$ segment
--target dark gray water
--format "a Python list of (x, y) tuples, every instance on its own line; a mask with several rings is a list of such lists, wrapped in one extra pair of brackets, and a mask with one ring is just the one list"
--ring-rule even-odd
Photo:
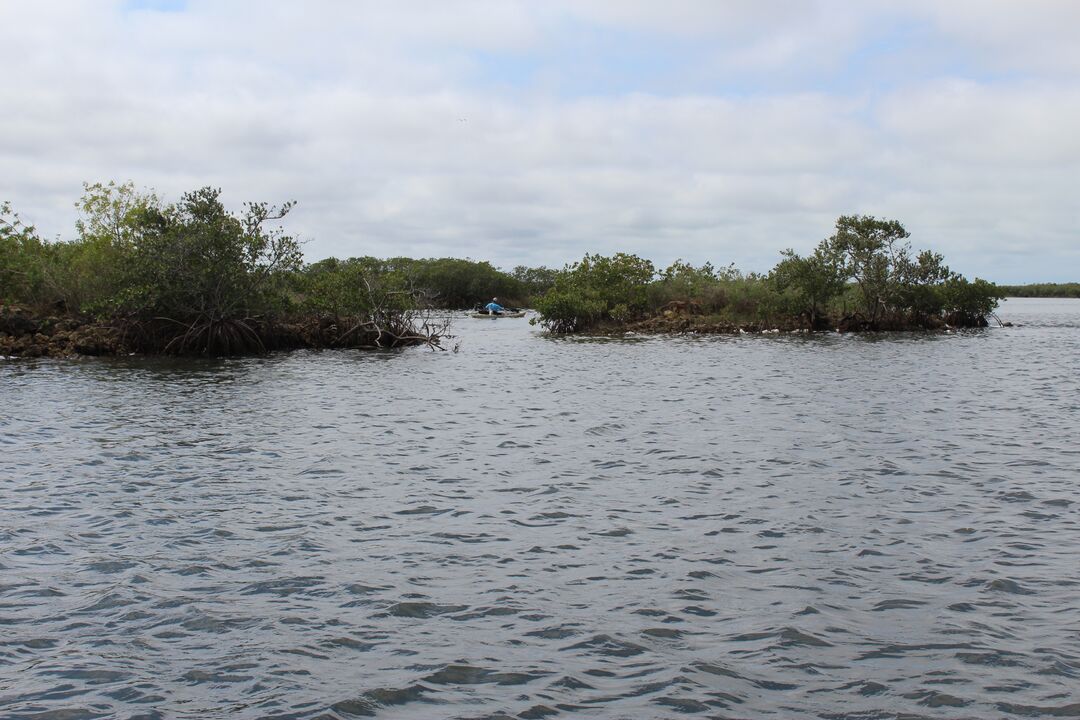
[(542, 337), (523, 320), (458, 320), (460, 352), (298, 353), (217, 363), (151, 359), (0, 362), (0, 716), (7, 718), (677, 718), (963, 718), (1080, 717), (1080, 301), (1010, 300), (999, 314), (1023, 326), (948, 335), (719, 337), (698, 339), (556, 340)]

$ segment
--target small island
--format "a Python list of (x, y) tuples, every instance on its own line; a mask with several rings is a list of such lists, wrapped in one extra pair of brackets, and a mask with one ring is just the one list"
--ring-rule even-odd
[(658, 273), (650, 261), (622, 253), (609, 258), (591, 254), (558, 274), (551, 289), (536, 302), (542, 324), (557, 333), (609, 330), (715, 333), (781, 331), (900, 331), (984, 327), (1003, 294), (997, 286), (980, 278), (971, 282), (945, 265), (943, 255), (929, 250), (914, 252), (907, 240), (909, 234), (899, 222), (867, 216), (842, 216), (837, 220), (834, 234), (820, 242), (812, 253), (804, 257), (789, 249), (781, 252), (782, 259), (768, 274), (744, 274), (732, 266), (719, 269), (708, 263), (699, 268), (679, 261)]
[(609, 257), (592, 253), (560, 270), (519, 266), (509, 273), (475, 260), (358, 257), (305, 263), (299, 241), (272, 224), (286, 216), (294, 204), (247, 203), (240, 214), (225, 209), (219, 189), (206, 187), (184, 194), (178, 202), (168, 204), (152, 192), (139, 192), (131, 182), (85, 185), (74, 241), (44, 240), (6, 204), (0, 207), (0, 356), (120, 355), (124, 354), (233, 355), (299, 348), (390, 348), (420, 345), (440, 349), (450, 321), (440, 310), (468, 308), (497, 296), (512, 304), (537, 308), (533, 320), (553, 334), (626, 332), (677, 333), (727, 333), (801, 331), (904, 331), (986, 326), (1004, 290), (982, 279), (970, 281), (947, 267), (941, 254), (928, 250), (914, 253), (901, 223), (868, 216), (841, 216), (833, 233), (805, 257), (787, 249), (770, 272), (745, 274), (734, 268), (676, 262), (659, 271), (649, 260), (621, 252)]

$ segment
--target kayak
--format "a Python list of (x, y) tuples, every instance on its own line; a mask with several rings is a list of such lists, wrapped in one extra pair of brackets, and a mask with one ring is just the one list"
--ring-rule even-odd
[(486, 312), (478, 312), (472, 313), (471, 317), (481, 319), (513, 318), (518, 318), (525, 317), (526, 313), (523, 311), (506, 311), (496, 314), (490, 314)]

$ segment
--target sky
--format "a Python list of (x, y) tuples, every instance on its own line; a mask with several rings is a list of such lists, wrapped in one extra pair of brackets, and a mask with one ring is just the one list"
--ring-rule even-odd
[(170, 200), (205, 185), (222, 188), (225, 204), (239, 211), (245, 201), (297, 201), (285, 228), (303, 240), (307, 260), (354, 256), (468, 257), (508, 269), (520, 264), (560, 267), (589, 253), (633, 252), (663, 267), (677, 259), (766, 273), (786, 247), (805, 253), (832, 233), (838, 216), (862, 213), (901, 221), (915, 249), (937, 249), (958, 272), (1003, 283), (1080, 281), (1080, 4), (1073, 0), (371, 0), (2, 0), (0, 12), (0, 197), (48, 238), (73, 239), (83, 183), (129, 180)]

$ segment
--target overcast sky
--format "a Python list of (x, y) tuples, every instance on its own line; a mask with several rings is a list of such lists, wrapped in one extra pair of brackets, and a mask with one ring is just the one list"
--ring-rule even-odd
[(953, 270), (1001, 282), (1080, 281), (1080, 2), (1073, 0), (747, 0), (423, 0), (245, 2), (225, 0), (4, 0), (0, 8), (0, 195), (46, 236), (72, 239), (82, 182), (131, 180), (170, 199), (206, 184), (223, 188), (225, 202), (238, 210), (244, 200), (299, 201), (286, 227), (306, 241), (306, 259), (360, 255), (483, 258), (507, 269), (519, 264), (561, 266), (589, 252), (633, 252), (664, 265), (677, 258), (767, 272), (785, 246), (806, 252), (832, 231), (837, 215), (859, 213), (901, 220), (915, 245), (942, 251)]

